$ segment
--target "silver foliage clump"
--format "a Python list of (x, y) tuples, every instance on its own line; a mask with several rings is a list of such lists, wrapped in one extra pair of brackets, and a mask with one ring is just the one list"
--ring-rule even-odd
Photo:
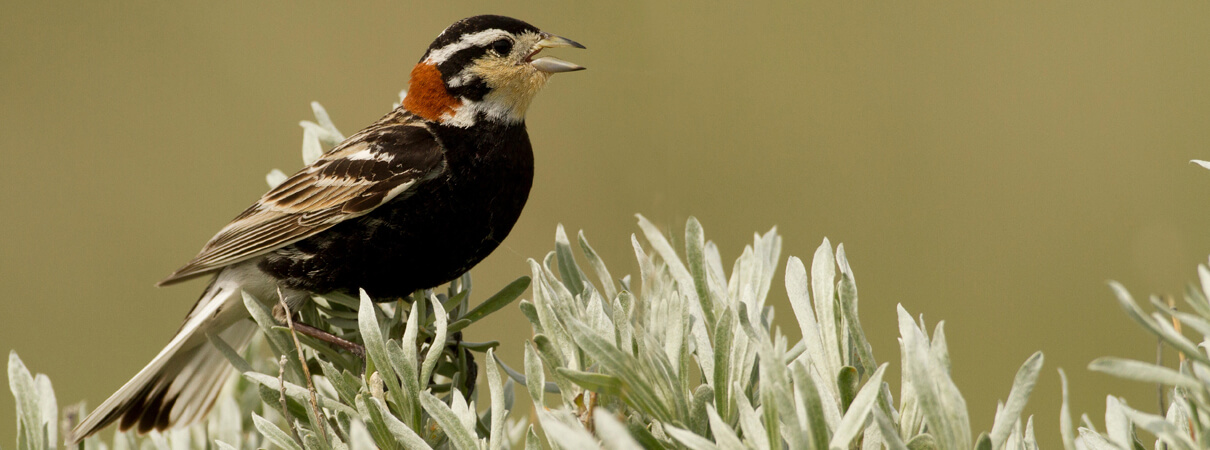
[[(638, 217), (647, 246), (633, 235), (631, 241), (640, 269), (638, 282), (626, 276), (617, 282), (580, 232), (577, 245), (588, 263), (582, 269), (561, 226), (556, 234), (556, 249), (540, 262), (532, 260), (533, 298), (519, 304), (536, 333), (525, 349), (524, 373), (504, 367), (508, 373), (531, 392), (545, 440), (532, 429), (527, 433), (527, 446), (543, 444), (556, 448), (737, 448), (896, 449), (1037, 448), (1031, 420), (1020, 417), (1042, 365), (1041, 352), (1030, 357), (1018, 372), (1007, 401), (999, 406), (991, 432), (972, 439), (965, 402), (953, 382), (942, 324), (930, 336), (924, 323), (898, 306), (903, 375), (898, 405), (883, 379), (888, 363), (877, 363), (859, 321), (857, 287), (842, 244), (834, 250), (826, 238), (808, 265), (791, 256), (785, 270), (786, 289), (802, 339), (794, 343), (773, 324), (774, 309), (765, 303), (780, 257), (781, 239), (774, 230), (757, 235), (727, 274), (715, 245), (705, 240), (701, 225), (692, 217), (686, 226), (683, 258), (651, 221)], [(544, 393), (557, 394), (553, 407)]]
[[(1164, 386), (1167, 408), (1162, 415), (1145, 412), (1128, 406), (1123, 398), (1110, 395), (1106, 398), (1105, 432), (1100, 432), (1087, 415), (1082, 416), (1079, 429), (1075, 429), (1067, 402), (1067, 384), (1065, 375), (1063, 381), (1064, 391), (1062, 425), (1064, 442), (1067, 449), (1132, 449), (1142, 445), (1143, 437), (1136, 433), (1141, 429), (1154, 436), (1156, 449), (1210, 449), (1210, 300), (1210, 269), (1205, 264), (1197, 266), (1200, 286), (1190, 285), (1183, 296), (1190, 312), (1178, 311), (1174, 305), (1156, 296), (1149, 296), (1148, 301), (1154, 310), (1148, 314), (1121, 283), (1110, 283), (1117, 301), (1129, 317), (1181, 355), (1178, 368), (1172, 368), (1157, 364), (1114, 357), (1099, 358), (1089, 365), (1090, 370), (1107, 373), (1119, 377)], [(1192, 334), (1197, 339), (1189, 339), (1185, 334)]]

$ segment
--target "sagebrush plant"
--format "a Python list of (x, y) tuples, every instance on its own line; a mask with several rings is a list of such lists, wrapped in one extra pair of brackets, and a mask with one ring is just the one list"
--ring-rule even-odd
[[(1129, 407), (1124, 399), (1111, 395), (1106, 398), (1105, 432), (1099, 431), (1087, 415), (1082, 416), (1078, 433), (1074, 430), (1066, 399), (1067, 381), (1063, 376), (1064, 396), (1062, 422), (1063, 439), (1068, 448), (1111, 449), (1132, 449), (1141, 445), (1142, 439), (1135, 431), (1141, 428), (1155, 437), (1155, 448), (1188, 449), (1210, 448), (1210, 300), (1210, 268), (1203, 264), (1197, 268), (1201, 286), (1190, 284), (1183, 295), (1190, 312), (1178, 311), (1175, 306), (1154, 295), (1148, 298), (1154, 310), (1148, 315), (1125, 287), (1115, 282), (1111, 285), (1119, 304), (1131, 318), (1166, 345), (1180, 353), (1179, 366), (1175, 369), (1152, 363), (1113, 357), (1098, 358), (1089, 365), (1090, 369), (1120, 377), (1170, 387), (1164, 392), (1167, 408), (1163, 415), (1153, 414)], [(1196, 338), (1186, 337), (1186, 330)]]
[[(834, 249), (825, 238), (808, 263), (792, 256), (780, 270), (781, 240), (775, 229), (757, 236), (728, 270), (696, 219), (687, 222), (680, 252), (654, 224), (639, 215), (640, 235), (629, 240), (638, 261), (639, 276), (615, 278), (581, 232), (575, 241), (584, 264), (561, 226), (556, 230), (555, 249), (539, 261), (529, 260), (531, 276), (516, 280), (482, 302), (473, 302), (469, 275), (454, 282), (443, 292), (423, 291), (397, 302), (378, 304), (366, 296), (319, 295), (298, 316), (362, 347), (364, 356), (292, 332), (293, 322), (279, 324), (261, 301), (246, 296), (245, 303), (263, 333), (242, 355), (213, 335), (211, 341), (237, 369), (207, 420), (186, 428), (144, 436), (115, 432), (107, 445), (101, 437), (85, 439), (80, 448), (358, 449), (363, 448), (621, 448), (1036, 449), (1032, 420), (1021, 416), (1043, 364), (1041, 352), (1028, 358), (1017, 373), (1006, 401), (998, 407), (991, 430), (973, 438), (966, 403), (952, 379), (943, 323), (938, 323), (930, 334), (924, 322), (898, 305), (901, 377), (898, 402), (883, 378), (889, 363), (878, 363), (859, 321), (857, 286), (842, 244)], [(1187, 298), (1196, 314), (1176, 312), (1154, 299), (1158, 312), (1146, 316), (1124, 290), (1115, 284), (1120, 302), (1135, 319), (1188, 357), (1177, 370), (1121, 359), (1098, 359), (1091, 368), (1131, 378), (1174, 386), (1167, 417), (1139, 412), (1110, 396), (1104, 435), (1085, 416), (1077, 437), (1071, 423), (1064, 376), (1063, 441), (1067, 449), (1137, 447), (1136, 427), (1150, 431), (1171, 448), (1206, 448), (1210, 413), (1210, 354), (1177, 331), (1181, 322), (1203, 335), (1202, 344), (1210, 344), (1210, 269), (1199, 267), (1203, 290), (1190, 289)], [(54, 448), (62, 431), (85, 412), (81, 405), (59, 409), (48, 377), (29, 373), (14, 351), (9, 360), (9, 384), (17, 401), (18, 449)], [(524, 345), (524, 359), (518, 371), (494, 357), (495, 342), (463, 342), (460, 332), (518, 299), (529, 288), (530, 296), (518, 304), (535, 333)], [(310, 161), (343, 138), (318, 104), (313, 104), (317, 123), (304, 122), (304, 159)], [(782, 273), (800, 339), (795, 340), (772, 325), (776, 309), (765, 303), (776, 273)], [(515, 385), (524, 386), (536, 412), (536, 423), (516, 412)], [(267, 177), (271, 186), (285, 177), (276, 170)]]

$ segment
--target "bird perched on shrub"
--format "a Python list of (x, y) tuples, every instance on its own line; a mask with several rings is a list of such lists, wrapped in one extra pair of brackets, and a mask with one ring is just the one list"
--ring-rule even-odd
[(533, 179), (533, 155), (524, 120), (532, 99), (554, 73), (580, 70), (584, 67), (550, 57), (534, 58), (543, 48), (584, 46), (509, 17), (483, 15), (460, 20), (441, 32), (412, 71), (408, 92), (402, 105), (365, 129), (353, 135), (260, 198), (213, 237), (193, 260), (158, 284), (166, 285), (209, 274), (214, 278), (167, 346), (143, 369), (74, 428), (66, 440), (71, 445), (117, 421), (121, 429), (159, 430), (200, 420), (212, 406), (230, 370), (226, 359), (207, 342), (206, 334), (215, 335), (241, 349), (257, 330), (242, 302), (241, 290), (267, 302), (282, 299), (293, 310), (312, 295), (340, 291), (356, 294), (362, 288), (374, 299), (391, 300), (456, 279), (491, 253), (510, 232), (526, 203)]

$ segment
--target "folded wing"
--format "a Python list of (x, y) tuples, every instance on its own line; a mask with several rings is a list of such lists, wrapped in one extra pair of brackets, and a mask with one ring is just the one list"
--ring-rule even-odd
[(420, 183), (437, 176), (445, 170), (444, 152), (428, 129), (418, 125), (398, 124), (370, 128), (355, 135), (263, 196), (260, 200), (238, 216), (211, 239), (194, 259), (158, 284), (163, 286), (214, 271), (228, 265), (256, 257), (319, 233), (343, 221), (361, 216), (401, 195), (406, 195)]

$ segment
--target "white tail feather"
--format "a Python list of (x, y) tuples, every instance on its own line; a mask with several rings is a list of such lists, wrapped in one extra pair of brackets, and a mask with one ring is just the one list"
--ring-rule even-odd
[(213, 405), (224, 382), (231, 373), (231, 367), (219, 351), (208, 342), (205, 334), (213, 332), (237, 350), (244, 348), (258, 328), (250, 319), (241, 297), (243, 289), (263, 295), (266, 281), (251, 264), (241, 264), (229, 267), (220, 272), (190, 312), (181, 328), (165, 348), (129, 381), (94, 410), (66, 436), (66, 445), (73, 445), (117, 421), (123, 430), (134, 427), (141, 432), (192, 423), (202, 418)]

